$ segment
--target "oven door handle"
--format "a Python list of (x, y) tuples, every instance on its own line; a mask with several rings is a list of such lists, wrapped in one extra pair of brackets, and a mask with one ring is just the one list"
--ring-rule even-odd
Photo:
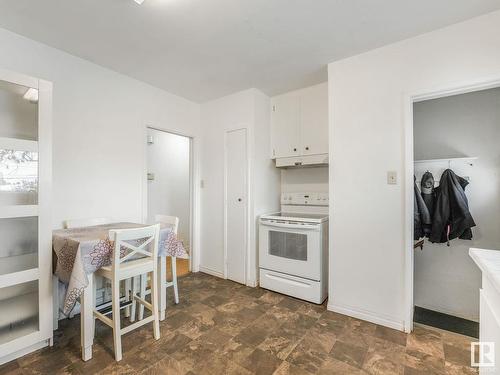
[(311, 230), (319, 231), (320, 229), (320, 225), (295, 224), (281, 223), (277, 222), (265, 221), (261, 221), (261, 224), (266, 226), (282, 228), (296, 229)]

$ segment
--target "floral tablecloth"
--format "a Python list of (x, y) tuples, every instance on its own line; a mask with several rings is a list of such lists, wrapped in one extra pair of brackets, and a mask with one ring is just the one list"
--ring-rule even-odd
[[(53, 231), (53, 250), (55, 254), (55, 273), (59, 280), (68, 285), (62, 310), (64, 314), (69, 314), (77, 300), (83, 292), (84, 288), (89, 284), (88, 276), (100, 268), (111, 264), (113, 245), (108, 236), (110, 230), (143, 227), (147, 225), (133, 223), (121, 222), (87, 227), (57, 230)], [(179, 241), (170, 227), (162, 225), (160, 230), (159, 247), (159, 256), (169, 256), (187, 259), (189, 257), (181, 241)]]

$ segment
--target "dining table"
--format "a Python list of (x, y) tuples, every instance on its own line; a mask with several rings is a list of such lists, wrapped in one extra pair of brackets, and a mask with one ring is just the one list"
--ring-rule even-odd
[[(92, 348), (94, 336), (94, 317), (95, 301), (94, 296), (93, 273), (102, 267), (111, 265), (114, 243), (109, 238), (109, 231), (115, 229), (123, 229), (144, 227), (148, 225), (130, 222), (118, 222), (106, 224), (76, 228), (54, 230), (52, 238), (54, 261), (54, 273), (67, 287), (61, 309), (64, 314), (68, 315), (78, 300), (80, 301), (82, 359), (86, 361), (92, 358)], [(164, 320), (166, 315), (166, 286), (165, 282), (166, 278), (166, 256), (186, 259), (190, 258), (182, 243), (170, 226), (161, 223), (159, 239), (158, 258), (159, 299), (160, 320)]]

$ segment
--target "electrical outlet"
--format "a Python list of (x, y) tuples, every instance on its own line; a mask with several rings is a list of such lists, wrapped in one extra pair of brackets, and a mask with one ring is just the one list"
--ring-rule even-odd
[(396, 185), (397, 183), (397, 172), (395, 171), (388, 171), (387, 174), (387, 184), (392, 185)]

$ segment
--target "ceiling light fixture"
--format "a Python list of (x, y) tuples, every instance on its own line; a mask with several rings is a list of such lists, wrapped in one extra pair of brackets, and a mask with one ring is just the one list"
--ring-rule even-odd
[(39, 99), (39, 93), (37, 89), (33, 88), (29, 88), (26, 92), (23, 97), (25, 100), (29, 100), (32, 103), (37, 103)]
[(144, 1), (145, 0), (134, 0), (137, 4), (141, 5)]

